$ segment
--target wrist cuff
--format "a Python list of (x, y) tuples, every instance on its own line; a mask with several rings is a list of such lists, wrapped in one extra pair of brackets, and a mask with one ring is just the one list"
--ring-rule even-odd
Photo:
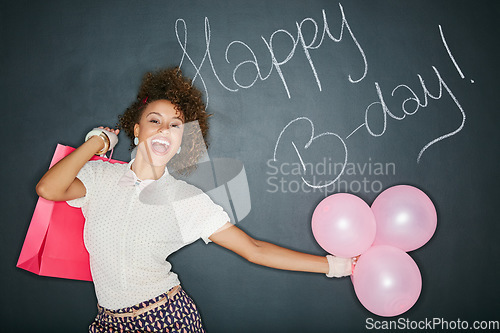
[(118, 136), (114, 133), (101, 128), (94, 128), (86, 135), (85, 140), (85, 141), (89, 140), (92, 136), (98, 136), (104, 141), (105, 145), (103, 149), (96, 153), (96, 155), (102, 155), (106, 153), (108, 151), (114, 148), (114, 147), (118, 141)]
[(327, 255), (326, 257), (328, 261), (329, 265), (329, 273), (325, 275), (330, 278), (335, 277), (342, 277), (351, 275), (352, 271), (352, 259), (350, 258), (346, 258), (336, 257), (332, 255)]

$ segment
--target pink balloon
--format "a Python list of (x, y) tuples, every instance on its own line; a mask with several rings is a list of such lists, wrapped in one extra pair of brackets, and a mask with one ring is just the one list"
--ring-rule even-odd
[(417, 265), (409, 255), (402, 250), (391, 246), (374, 246), (360, 256), (351, 277), (357, 297), (363, 306), (368, 310), (376, 315), (388, 317), (400, 315), (412, 307), (418, 299), (421, 291), (422, 285), (421, 275)]
[(343, 193), (338, 193), (327, 197), (319, 203), (314, 212), (312, 218), (312, 229), (314, 237), (320, 246), (328, 252), (337, 256), (348, 258), (356, 256), (367, 250), (372, 244), (374, 240), (376, 229), (375, 218), (369, 206), (360, 198), (351, 194)]
[(375, 200), (372, 205), (372, 210), (376, 219), (377, 229), (374, 245), (387, 245), (394, 246), (408, 252), (416, 249), (422, 246), (428, 242), (434, 233), (437, 225), (437, 216), (435, 208), (432, 202), (427, 195), (416, 187), (404, 185), (398, 185), (390, 188), (382, 192)]

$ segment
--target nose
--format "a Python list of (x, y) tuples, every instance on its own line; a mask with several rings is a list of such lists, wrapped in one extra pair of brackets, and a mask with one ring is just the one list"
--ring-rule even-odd
[(159, 133), (166, 134), (170, 132), (169, 129), (170, 129), (169, 126), (163, 126), (159, 128), (158, 131)]

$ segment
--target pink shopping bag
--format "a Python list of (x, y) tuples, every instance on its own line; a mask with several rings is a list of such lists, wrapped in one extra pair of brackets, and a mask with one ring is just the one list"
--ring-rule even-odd
[[(72, 207), (65, 202), (54, 202), (39, 198), (16, 266), (39, 275), (81, 280), (92, 281), (89, 263), (89, 255), (84, 245), (83, 238), (83, 229), (85, 221), (81, 209)], [(75, 148), (58, 144), (51, 162), (50, 167), (72, 152)], [(109, 163), (127, 163), (122, 161), (110, 160)], [(91, 160), (102, 159), (102, 157), (94, 156)]]

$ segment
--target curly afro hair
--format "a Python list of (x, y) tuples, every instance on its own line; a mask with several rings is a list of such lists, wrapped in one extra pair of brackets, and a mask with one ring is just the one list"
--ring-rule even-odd
[[(192, 85), (192, 80), (184, 76), (178, 67), (163, 69), (154, 72), (149, 72), (144, 75), (136, 100), (126, 110), (123, 115), (119, 115), (119, 120), (118, 127), (123, 130), (130, 139), (134, 140), (134, 127), (140, 120), (143, 112), (147, 107), (148, 104), (157, 100), (168, 100), (174, 105), (176, 110), (180, 113), (185, 124), (196, 120), (200, 126), (185, 126), (180, 154), (174, 156), (169, 162), (169, 169), (177, 172), (186, 175), (193, 171), (199, 158), (208, 146), (207, 140), (209, 127), (208, 117), (212, 115), (206, 113), (205, 109), (205, 105), (202, 100), (202, 94), (196, 87)], [(203, 142), (195, 139), (199, 137), (200, 131), (203, 138)], [(135, 147), (132, 143), (130, 147)]]

